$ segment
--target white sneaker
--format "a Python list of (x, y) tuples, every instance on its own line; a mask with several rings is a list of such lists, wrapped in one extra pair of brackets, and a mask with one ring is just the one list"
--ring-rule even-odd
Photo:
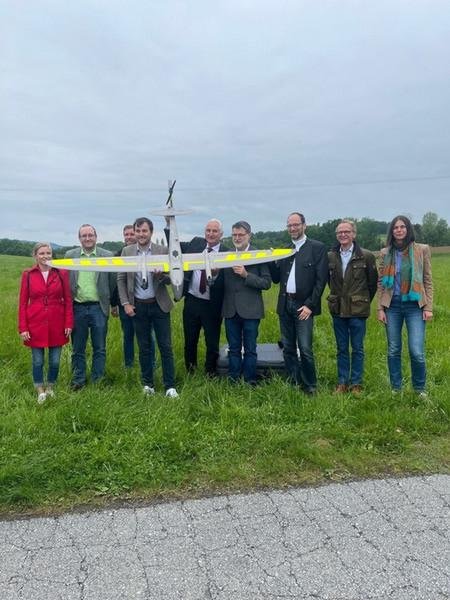
[(426, 391), (422, 390), (417, 392), (417, 397), (421, 399), (428, 399), (428, 393)]
[(37, 399), (38, 404), (43, 404), (45, 402), (47, 395), (45, 392), (40, 392)]
[(48, 388), (45, 393), (46, 393), (46, 396), (49, 397), (53, 398), (55, 395), (54, 390), (52, 388)]
[(145, 385), (143, 388), (143, 392), (144, 394), (149, 396), (150, 395), (154, 395), (155, 393), (155, 389), (152, 387)]
[(166, 397), (176, 398), (180, 396), (179, 395), (176, 390), (175, 388), (170, 388), (166, 390)]

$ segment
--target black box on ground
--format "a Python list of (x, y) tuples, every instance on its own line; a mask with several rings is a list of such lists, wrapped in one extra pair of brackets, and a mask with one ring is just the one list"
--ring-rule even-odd
[[(272, 373), (285, 374), (285, 369), (282, 349), (279, 344), (274, 343), (257, 344), (257, 374), (258, 378), (263, 378), (268, 376)], [(228, 345), (224, 345), (220, 348), (217, 366), (217, 373), (222, 376), (226, 376), (228, 372)]]

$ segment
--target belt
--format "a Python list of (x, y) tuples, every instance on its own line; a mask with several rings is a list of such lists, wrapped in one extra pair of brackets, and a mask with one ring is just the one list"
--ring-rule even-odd
[(297, 294), (295, 293), (287, 293), (286, 291), (286, 296), (291, 299), (295, 299), (296, 301), (297, 297)]
[(186, 294), (186, 298), (189, 296), (191, 298), (197, 301), (197, 300), (201, 302), (209, 302), (209, 299), (207, 298), (201, 298), (192, 294), (189, 291), (187, 295)]
[(74, 301), (74, 304), (85, 306), (98, 305), (99, 305), (99, 301), (88, 301), (82, 302)]
[(156, 302), (156, 298), (154, 297), (150, 298), (144, 299), (136, 298), (135, 297), (135, 301), (138, 303), (148, 304), (152, 304)]

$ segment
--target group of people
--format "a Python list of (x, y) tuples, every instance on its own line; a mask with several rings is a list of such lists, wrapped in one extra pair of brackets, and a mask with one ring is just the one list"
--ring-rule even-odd
[[(263, 290), (269, 289), (272, 281), (280, 284), (277, 306), (285, 367), (289, 380), (309, 395), (317, 393), (317, 378), (313, 348), (313, 318), (321, 313), (321, 301), (325, 286), (329, 285), (328, 305), (332, 318), (337, 350), (337, 383), (334, 392), (359, 394), (362, 390), (364, 367), (364, 338), (372, 300), (377, 293), (377, 318), (387, 328), (388, 364), (392, 394), (400, 393), (403, 381), (401, 364), (402, 328), (406, 324), (413, 390), (425, 398), (426, 371), (424, 353), (425, 323), (432, 318), (433, 291), (430, 248), (426, 245), (417, 243), (411, 221), (403, 215), (396, 216), (389, 225), (386, 244), (380, 254), (378, 269), (374, 254), (360, 247), (356, 240), (356, 224), (344, 218), (336, 227), (337, 244), (328, 252), (323, 243), (307, 237), (305, 217), (301, 212), (292, 212), (287, 219), (287, 229), (296, 252), (288, 258), (275, 262), (233, 267), (214, 271), (209, 281), (202, 269), (187, 272), (184, 281), (183, 329), (185, 366), (188, 373), (196, 371), (199, 337), (203, 328), (206, 349), (205, 372), (210, 378), (216, 375), (222, 320), (228, 342), (229, 378), (231, 382), (243, 381), (252, 386), (257, 384), (257, 340), (260, 321), (264, 316)], [(159, 348), (164, 388), (167, 397), (177, 397), (170, 316), (173, 303), (167, 289), (170, 279), (167, 273), (153, 273), (144, 278), (140, 272), (121, 272), (116, 275), (108, 272), (65, 271), (47, 265), (53, 250), (48, 242), (39, 242), (34, 249), (35, 265), (22, 274), (19, 304), (19, 335), (32, 352), (32, 372), (39, 404), (54, 393), (62, 346), (72, 340), (72, 390), (79, 390), (87, 384), (86, 349), (89, 336), (92, 344), (91, 382), (100, 382), (105, 372), (108, 315), (120, 316), (123, 335), (124, 362), (127, 368), (133, 365), (135, 336), (138, 344), (140, 368), (144, 395), (154, 395), (155, 345)], [(152, 242), (153, 222), (142, 216), (123, 228), (124, 240), (123, 256), (166, 254), (169, 248)], [(220, 220), (212, 219), (206, 223), (204, 235), (180, 244), (184, 253), (229, 251), (222, 243), (223, 229)], [(106, 256), (113, 254), (97, 245), (97, 234), (93, 225), (85, 224), (78, 231), (80, 246), (65, 253), (70, 258)], [(252, 250), (250, 224), (242, 219), (232, 226), (232, 250)], [(44, 348), (48, 348), (48, 365), (46, 382), (44, 376)]]

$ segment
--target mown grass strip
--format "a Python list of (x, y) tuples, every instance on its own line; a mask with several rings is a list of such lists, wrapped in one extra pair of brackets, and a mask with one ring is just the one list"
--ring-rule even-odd
[[(181, 304), (173, 312), (173, 327), (180, 399), (168, 400), (161, 393), (150, 399), (142, 397), (137, 366), (127, 378), (122, 364), (120, 323), (110, 319), (106, 381), (98, 387), (90, 386), (78, 393), (69, 392), (70, 348), (64, 350), (57, 397), (38, 407), (31, 383), (29, 350), (21, 346), (16, 330), (16, 301), (20, 271), (30, 261), (13, 257), (1, 257), (2, 273), (0, 358), (2, 378), (0, 393), (0, 510), (4, 515), (11, 512), (60, 510), (84, 503), (101, 503), (116, 500), (182, 497), (223, 491), (302, 484), (386, 474), (448, 472), (450, 452), (449, 430), (450, 394), (448, 387), (450, 369), (449, 280), (450, 255), (433, 256), (436, 297), (435, 319), (426, 330), (430, 401), (419, 401), (407, 388), (403, 396), (392, 399), (387, 381), (385, 333), (372, 316), (368, 324), (365, 394), (357, 398), (347, 395), (336, 397), (332, 392), (335, 382), (335, 345), (329, 317), (326, 312), (316, 320), (315, 348), (321, 388), (316, 399), (307, 398), (277, 376), (254, 389), (229, 385), (225, 380), (207, 381), (200, 374), (186, 378), (182, 362)], [(277, 341), (279, 334), (275, 312), (276, 288), (266, 294), (267, 315), (261, 326), (260, 342)]]

